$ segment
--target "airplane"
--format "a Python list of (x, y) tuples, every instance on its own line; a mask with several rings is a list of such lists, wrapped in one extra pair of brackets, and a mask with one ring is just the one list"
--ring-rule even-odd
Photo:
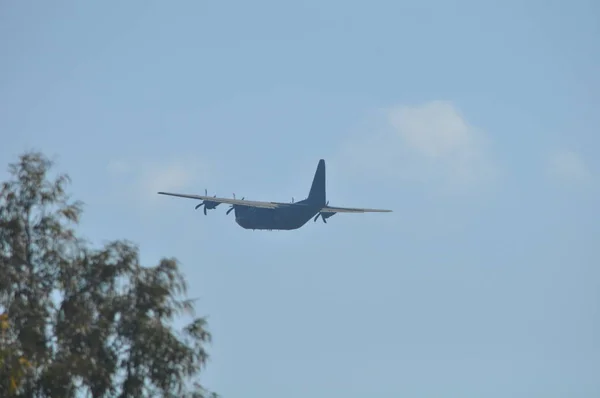
[(315, 223), (320, 215), (323, 221), (327, 223), (326, 219), (338, 213), (392, 212), (392, 210), (360, 208), (332, 207), (326, 199), (326, 182), (325, 161), (320, 158), (307, 199), (301, 201), (285, 203), (281, 202), (253, 201), (235, 198), (235, 193), (233, 199), (208, 196), (205, 189), (205, 195), (199, 195), (163, 192), (157, 194), (193, 199), (202, 200), (194, 209), (204, 206), (204, 214), (207, 215), (207, 210), (214, 209), (222, 203), (231, 205), (226, 214), (234, 211), (236, 224), (245, 229), (260, 230), (294, 230), (304, 226), (313, 216)]

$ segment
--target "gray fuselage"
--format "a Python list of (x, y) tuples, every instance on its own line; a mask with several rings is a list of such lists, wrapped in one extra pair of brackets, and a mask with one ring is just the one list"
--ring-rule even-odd
[(305, 201), (293, 203), (280, 207), (274, 209), (251, 207), (239, 205), (234, 205), (235, 219), (236, 223), (245, 229), (260, 230), (294, 230), (301, 227), (321, 210), (321, 206), (310, 205)]

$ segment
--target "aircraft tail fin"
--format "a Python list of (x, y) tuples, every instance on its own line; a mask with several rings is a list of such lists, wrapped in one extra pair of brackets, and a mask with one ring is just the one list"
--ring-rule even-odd
[(325, 162), (322, 158), (318, 164), (313, 180), (312, 185), (308, 197), (308, 201), (319, 205), (326, 206), (326, 183)]

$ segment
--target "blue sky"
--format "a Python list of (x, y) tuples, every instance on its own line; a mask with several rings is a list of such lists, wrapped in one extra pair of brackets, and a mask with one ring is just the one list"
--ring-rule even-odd
[[(58, 170), (71, 173), (73, 194), (87, 203), (81, 232), (97, 243), (125, 237), (139, 244), (144, 262), (151, 265), (162, 256), (176, 256), (182, 263), (200, 314), (207, 314), (214, 339), (203, 383), (226, 397), (544, 397), (596, 397), (600, 395), (600, 289), (599, 208), (600, 47), (599, 5), (592, 1), (336, 1), (131, 1), (123, 2), (4, 2), (0, 7), (0, 132), (0, 160), (6, 165), (26, 149), (38, 149), (58, 158)], [(222, 206), (206, 216), (193, 210), (195, 201), (157, 196), (157, 190), (244, 196), (254, 199), (283, 201), (306, 196), (319, 158), (327, 159), (328, 197), (332, 205), (392, 208), (392, 214), (339, 215), (292, 232), (256, 232), (240, 229)]]

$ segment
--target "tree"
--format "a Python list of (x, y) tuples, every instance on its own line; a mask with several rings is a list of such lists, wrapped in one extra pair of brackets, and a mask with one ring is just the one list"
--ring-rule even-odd
[(98, 249), (77, 235), (76, 228), (82, 213), (82, 202), (71, 200), (65, 189), (70, 182), (68, 175), (62, 174), (51, 180), (49, 176), (53, 163), (40, 152), (27, 152), (9, 166), (10, 179), (2, 184), (0, 195), (0, 312), (3, 316), (3, 334), (0, 343), (0, 396), (29, 397), (74, 397), (83, 394), (93, 397), (204, 397), (210, 393), (194, 382), (207, 361), (206, 344), (212, 340), (204, 317), (196, 317), (181, 330), (175, 330), (171, 324), (177, 315), (193, 314), (193, 302), (184, 298), (187, 287), (176, 258), (163, 258), (157, 266), (145, 267), (140, 264), (137, 246), (127, 241), (113, 241)]

